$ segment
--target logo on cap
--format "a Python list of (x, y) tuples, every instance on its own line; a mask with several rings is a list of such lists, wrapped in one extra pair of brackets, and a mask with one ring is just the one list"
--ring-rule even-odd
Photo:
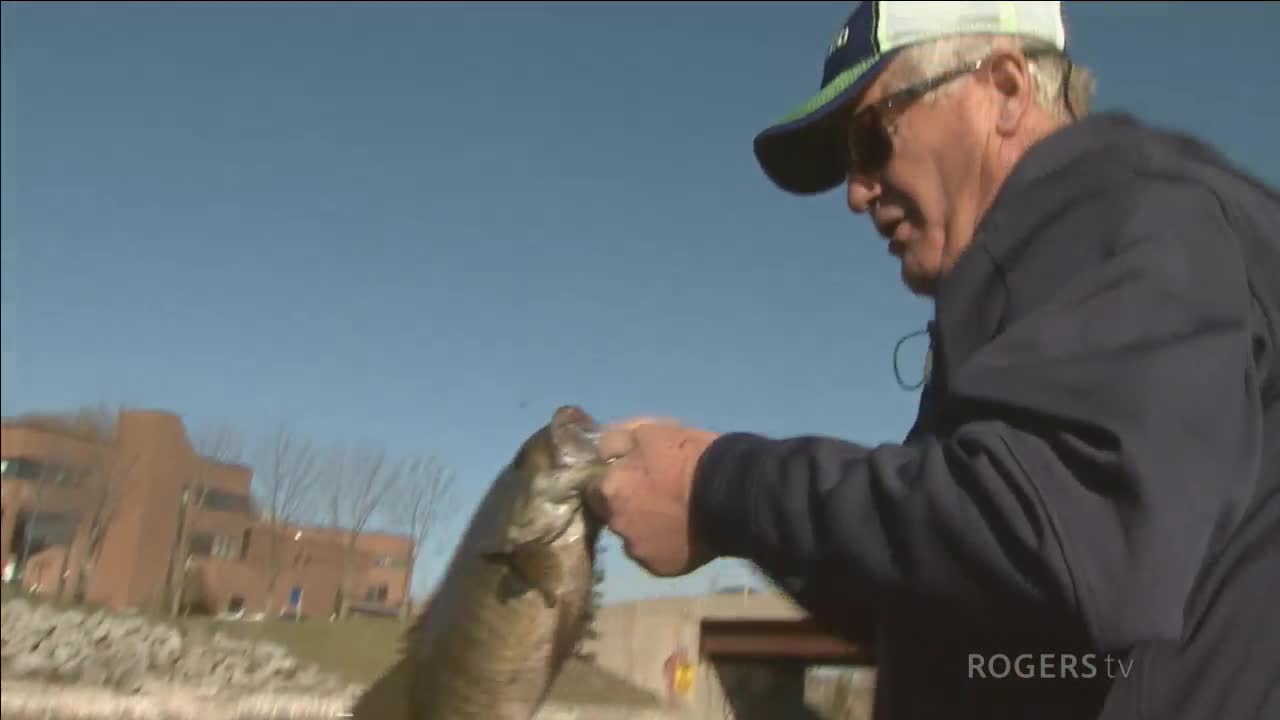
[(829, 57), (841, 48), (846, 45), (849, 37), (849, 27), (846, 25), (840, 30), (829, 48), (827, 56)]

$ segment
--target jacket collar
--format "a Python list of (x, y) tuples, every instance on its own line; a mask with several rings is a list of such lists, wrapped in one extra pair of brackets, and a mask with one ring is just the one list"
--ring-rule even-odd
[(1137, 143), (1125, 142), (1125, 137), (1140, 131), (1138, 123), (1129, 114), (1100, 112), (1059, 130), (1034, 145), (1017, 163), (976, 228), (973, 241), (939, 285), (935, 298), (935, 319), (930, 334), (935, 346), (933, 361), (935, 376), (943, 379), (998, 332), (1008, 298), (1004, 276), (1007, 259), (1032, 236), (1026, 231), (1057, 203), (1067, 202), (1062, 186), (1056, 181), (1060, 174), (1078, 164), (1100, 167), (1103, 157), (1112, 164), (1120, 148), (1137, 148)]

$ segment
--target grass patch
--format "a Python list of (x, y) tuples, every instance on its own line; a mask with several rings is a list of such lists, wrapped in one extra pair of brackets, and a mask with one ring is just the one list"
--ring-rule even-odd
[[(191, 629), (210, 633), (219, 630), (245, 638), (259, 638), (280, 643), (302, 661), (314, 663), (325, 671), (335, 673), (349, 682), (370, 684), (399, 658), (405, 624), (396, 619), (374, 618), (352, 618), (342, 622), (315, 621), (229, 622), (189, 619), (186, 624)], [(599, 666), (582, 660), (572, 659), (566, 665), (551, 692), (551, 700), (569, 703), (599, 703), (633, 706), (655, 706), (660, 702), (656, 696)]]
[(397, 659), (405, 625), (397, 619), (354, 618), (341, 622), (311, 621), (292, 622), (285, 620), (252, 622), (220, 621), (202, 617), (184, 619), (181, 624), (190, 632), (208, 637), (218, 630), (231, 636), (252, 640), (263, 640), (279, 643), (302, 662), (314, 663), (322, 670), (338, 675), (348, 682), (364, 684), (372, 682)]

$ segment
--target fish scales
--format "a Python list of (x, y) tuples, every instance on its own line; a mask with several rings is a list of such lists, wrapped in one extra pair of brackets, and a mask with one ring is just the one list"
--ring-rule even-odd
[(473, 515), (430, 604), (405, 633), (401, 658), (358, 698), (349, 716), (362, 720), (530, 720), (540, 707), (586, 629), (594, 581), (595, 547), (602, 525), (583, 504), (583, 490), (601, 477), (608, 465), (597, 455), (594, 438), (599, 426), (577, 406), (558, 407), (549, 423), (527, 438), (493, 483)]

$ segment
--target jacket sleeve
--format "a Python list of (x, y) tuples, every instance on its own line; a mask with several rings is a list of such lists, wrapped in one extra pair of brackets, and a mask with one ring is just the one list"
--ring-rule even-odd
[(1236, 522), (1258, 473), (1262, 420), (1257, 378), (1250, 352), (1250, 296), (1244, 267), (1215, 200), (1206, 191), (1167, 184), (1144, 191), (1127, 223), (1113, 230), (1108, 258), (1089, 272), (1081, 272), (1047, 302), (1009, 325), (997, 338), (950, 371), (944, 433), (873, 447), (817, 436), (774, 439), (747, 433), (727, 433), (710, 446), (697, 467), (691, 501), (693, 526), (703, 542), (721, 555), (749, 559), (774, 576), (797, 575), (799, 595), (875, 608), (910, 606), (1069, 616), (1096, 646), (1115, 649), (1152, 637), (1178, 637), (1191, 585), (1218, 535)]

